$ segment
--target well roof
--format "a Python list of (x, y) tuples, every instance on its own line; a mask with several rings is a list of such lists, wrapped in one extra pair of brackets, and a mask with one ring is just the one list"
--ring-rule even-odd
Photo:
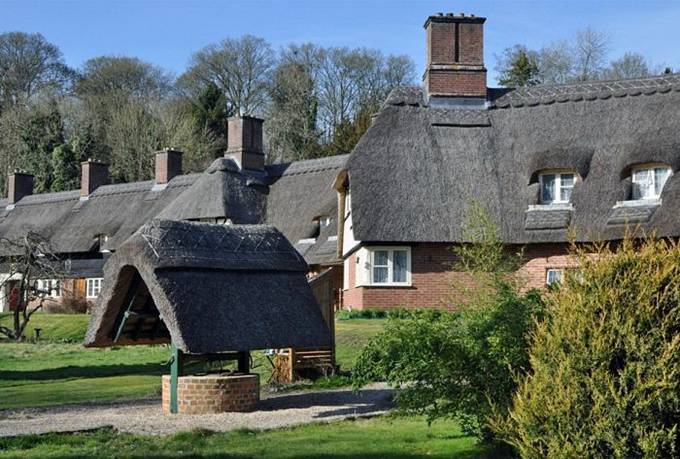
[[(205, 353), (291, 347), (317, 347), (330, 345), (330, 333), (306, 279), (307, 265), (282, 234), (273, 227), (264, 225), (229, 225), (161, 220), (154, 220), (145, 225), (123, 244), (105, 265), (106, 283), (91, 318), (85, 342), (87, 346), (108, 346), (116, 344), (138, 344), (172, 342), (180, 349), (189, 353)], [(114, 342), (116, 332), (127, 306), (136, 300), (132, 292), (151, 297), (131, 316), (144, 317), (150, 311), (157, 310), (167, 333), (152, 334), (154, 316), (151, 323), (136, 326), (138, 334), (124, 333)], [(134, 281), (136, 274), (141, 278), (140, 284)]]

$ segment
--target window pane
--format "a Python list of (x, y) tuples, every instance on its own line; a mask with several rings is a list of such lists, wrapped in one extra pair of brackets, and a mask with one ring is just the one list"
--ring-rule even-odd
[(393, 252), (393, 282), (402, 282), (402, 283), (407, 281), (407, 251), (402, 250), (398, 250)]
[(388, 281), (388, 268), (386, 267), (374, 267), (373, 270), (373, 282), (376, 283), (387, 283)]
[(373, 261), (374, 266), (385, 266), (385, 268), (388, 264), (388, 251), (383, 250), (379, 250), (374, 252), (374, 256)]
[(541, 185), (542, 183), (541, 192), (541, 203), (552, 203), (555, 199), (555, 174), (547, 174), (541, 176)]
[(574, 185), (574, 174), (561, 174), (561, 186), (564, 187), (573, 187)]
[(632, 195), (633, 199), (644, 199), (649, 197), (653, 197), (653, 177), (651, 169), (639, 169), (633, 173), (632, 182), (633, 180), (633, 193)]
[(660, 196), (662, 190), (670, 174), (670, 169), (665, 167), (661, 168), (655, 168), (654, 173), (655, 173), (654, 182), (655, 187), (654, 190), (655, 196)]
[(547, 273), (547, 277), (546, 282), (549, 286), (550, 285), (558, 283), (561, 283), (562, 279), (562, 270), (556, 269), (549, 269)]

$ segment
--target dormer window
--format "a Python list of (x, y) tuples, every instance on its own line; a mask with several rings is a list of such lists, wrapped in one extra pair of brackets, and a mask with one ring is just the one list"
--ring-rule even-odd
[(548, 172), (539, 174), (540, 190), (540, 204), (549, 204), (570, 203), (573, 189), (576, 179), (576, 175), (572, 172)]
[(659, 199), (665, 183), (672, 173), (670, 167), (663, 165), (644, 165), (636, 167), (632, 170), (632, 200), (640, 200)]

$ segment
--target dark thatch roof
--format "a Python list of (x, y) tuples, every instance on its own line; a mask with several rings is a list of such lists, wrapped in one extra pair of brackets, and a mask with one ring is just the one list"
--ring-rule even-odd
[(9, 239), (19, 239), (29, 230), (36, 232), (49, 239), (55, 251), (65, 253), (94, 252), (101, 250), (114, 250), (126, 239), (180, 194), (197, 178), (198, 173), (174, 178), (166, 187), (155, 187), (152, 181), (123, 184), (107, 185), (99, 187), (86, 199), (81, 199), (79, 190), (73, 191), (32, 195), (22, 198), (13, 209), (5, 208), (0, 219), (0, 235)]
[(228, 218), (235, 223), (244, 224), (254, 224), (263, 222), (265, 213), (267, 192), (267, 185), (262, 181), (243, 174), (234, 160), (230, 158), (218, 158), (212, 164), (193, 184), (190, 188), (176, 199), (164, 210), (159, 214), (159, 218), (165, 218), (177, 220), (194, 220), (216, 218)]
[[(306, 279), (307, 265), (281, 233), (271, 226), (257, 225), (225, 225), (164, 220), (155, 220), (143, 227), (122, 245), (105, 265), (105, 285), (92, 316), (85, 341), (86, 346), (107, 346), (119, 344), (167, 343), (170, 339), (180, 349), (189, 353), (205, 353), (272, 348), (327, 346), (331, 344), (330, 333)], [(134, 323), (121, 322), (129, 304)], [(118, 341), (113, 342), (119, 327), (122, 331)]]
[[(626, 222), (637, 222), (647, 229), (655, 228), (660, 236), (680, 236), (680, 173), (671, 177), (662, 192), (662, 205), (631, 209), (616, 204), (630, 197), (630, 168), (636, 164), (658, 162), (669, 164), (676, 173), (680, 164), (680, 75), (667, 75), (654, 78), (557, 86), (545, 86), (508, 90), (491, 90), (489, 110), (429, 108), (420, 88), (401, 88), (394, 90), (346, 163), (351, 182), (354, 237), (358, 240), (392, 242), (455, 242), (463, 239), (461, 230), (469, 203), (474, 199), (485, 205), (500, 227), (503, 239), (509, 243), (555, 242), (567, 239), (568, 225), (574, 225), (579, 240), (621, 238)], [(538, 200), (537, 172), (551, 168), (575, 169), (583, 180), (575, 186), (572, 198), (573, 210), (556, 207), (529, 210)]]
[[(79, 190), (25, 196), (12, 209), (5, 200), (0, 200), (0, 236), (13, 240), (21, 237), (29, 230), (39, 233), (50, 240), (56, 252), (68, 254), (113, 251), (144, 224), (155, 218), (178, 220), (204, 220), (227, 219), (236, 224), (250, 224), (267, 223), (276, 225), (291, 242), (319, 236), (318, 217), (329, 216), (334, 219), (330, 227), (335, 228), (336, 195), (331, 185), (336, 175), (344, 165), (347, 155), (268, 166), (265, 172), (259, 174), (241, 171), (231, 158), (218, 158), (202, 174), (188, 174), (175, 177), (167, 185), (159, 186), (152, 181), (107, 185), (98, 188), (86, 199), (81, 199)], [(326, 237), (315, 242), (314, 257), (309, 259), (312, 264), (325, 264), (337, 261), (336, 253), (328, 247), (336, 242)], [(0, 256), (10, 254), (0, 251)]]
[[(299, 240), (316, 239), (311, 245), (316, 246), (309, 254), (316, 253), (314, 257), (307, 259), (309, 264), (323, 264), (337, 261), (337, 256), (335, 251), (336, 241), (327, 237), (336, 235), (337, 223), (337, 196), (332, 186), (337, 175), (344, 167), (349, 155), (340, 155), (324, 158), (267, 166), (267, 173), (271, 183), (267, 206), (267, 223), (276, 226), (297, 248)], [(327, 234), (319, 226), (319, 217), (331, 217), (330, 228), (331, 233)], [(332, 245), (334, 249), (328, 249)]]

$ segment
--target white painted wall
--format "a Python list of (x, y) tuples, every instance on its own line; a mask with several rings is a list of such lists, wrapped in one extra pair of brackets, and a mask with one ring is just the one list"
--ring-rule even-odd
[(346, 194), (345, 203), (345, 214), (343, 230), (343, 242), (342, 252), (344, 257), (353, 249), (360, 244), (360, 241), (355, 240), (353, 232), (352, 218), (351, 207), (351, 195), (349, 189)]

